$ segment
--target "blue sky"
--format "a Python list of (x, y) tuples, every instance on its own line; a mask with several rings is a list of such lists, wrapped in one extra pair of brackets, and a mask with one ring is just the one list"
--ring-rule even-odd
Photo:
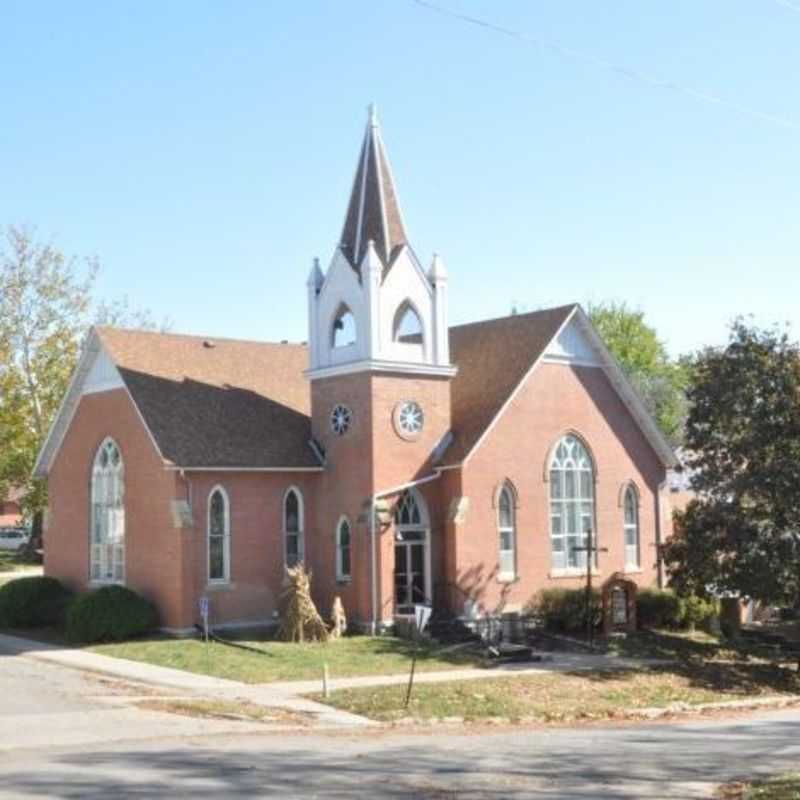
[[(425, 9), (411, 0), (256, 2), (48, 2), (4, 0), (0, 7), (0, 223), (30, 223), (70, 253), (98, 255), (103, 265), (97, 291), (107, 300), (127, 294), (132, 304), (172, 318), (173, 330), (262, 339), (306, 339), (305, 280), (315, 254), (327, 265), (339, 234), (370, 100), (377, 104), (412, 243), (425, 265), (439, 251), (449, 268), (451, 324), (573, 301), (623, 300), (642, 309), (675, 354), (725, 340), (727, 323), (735, 314), (752, 313), (761, 324), (789, 320), (800, 333), (800, 4), (784, 0), (561, 0), (554, 2), (435, 0), (441, 7), (492, 21), (531, 37), (522, 41)], [(634, 70), (684, 87), (675, 91), (604, 65)], [(691, 96), (688, 89), (722, 98), (745, 111)]]

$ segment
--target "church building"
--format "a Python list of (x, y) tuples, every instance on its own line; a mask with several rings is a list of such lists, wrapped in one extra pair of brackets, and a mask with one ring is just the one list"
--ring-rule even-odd
[(323, 615), (339, 595), (350, 620), (363, 631), (383, 630), (421, 604), (458, 616), (521, 610), (545, 587), (581, 587), (586, 581), (588, 533), (602, 550), (593, 567), (597, 583), (618, 572), (646, 587), (663, 581), (657, 546), (670, 532), (667, 470), (677, 462), (666, 440), (578, 304), (455, 326), (448, 325), (448, 271), (439, 255), (421, 263), (410, 243), (378, 122), (370, 112), (341, 236), (326, 271), (315, 261), (306, 283), (309, 344), (272, 343), (94, 327), (90, 332), (66, 396), (37, 460), (36, 473), (48, 479), (49, 501), (45, 532), (45, 572), (79, 591), (115, 582), (129, 586), (157, 603), (164, 628), (184, 632), (199, 621), (199, 598), (208, 597), (212, 625), (274, 624), (287, 568), (301, 562), (313, 573), (312, 589)]

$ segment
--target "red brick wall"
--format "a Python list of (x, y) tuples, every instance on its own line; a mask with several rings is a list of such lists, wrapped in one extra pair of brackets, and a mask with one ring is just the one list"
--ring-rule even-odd
[(126, 584), (158, 603), (164, 626), (180, 627), (186, 619), (185, 597), (181, 590), (183, 582), (184, 548), (190, 541), (190, 532), (173, 528), (171, 504), (173, 498), (182, 496), (176, 485), (176, 474), (166, 471), (126, 392), (122, 389), (83, 396), (49, 476), (49, 510), (45, 537), (44, 560), (45, 573), (57, 577), (77, 591), (89, 588), (89, 526), (91, 469), (98, 448), (107, 435), (113, 437), (121, 451), (125, 468), (126, 551)]
[[(625, 483), (633, 480), (640, 494), (640, 543), (642, 572), (630, 575), (642, 586), (656, 582), (655, 534), (658, 487), (665, 479), (665, 470), (600, 369), (541, 364), (522, 388), (462, 472), (463, 494), (469, 498), (469, 509), (464, 523), (456, 527), (449, 545), (448, 578), (478, 595), (487, 610), (503, 605), (523, 605), (541, 588), (551, 586), (583, 586), (586, 578), (552, 577), (549, 532), (549, 486), (546, 469), (551, 448), (568, 430), (578, 433), (588, 446), (596, 462), (596, 521), (599, 544), (609, 551), (600, 555), (600, 581), (624, 566), (623, 511), (620, 505), (620, 492)], [(511, 480), (518, 493), (517, 524), (517, 582), (501, 583), (498, 579), (498, 539), (493, 494), (503, 479)]]

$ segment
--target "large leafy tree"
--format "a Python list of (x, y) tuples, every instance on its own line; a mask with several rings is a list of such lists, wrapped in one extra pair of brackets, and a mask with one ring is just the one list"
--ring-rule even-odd
[(65, 392), (89, 318), (91, 303), (91, 290), (97, 267), (96, 261), (71, 259), (51, 244), (37, 240), (33, 230), (9, 226), (0, 240), (0, 494), (14, 486), (22, 488), (24, 509), (32, 516), (43, 509), (45, 488), (31, 476), (36, 455)]
[(632, 309), (624, 303), (607, 302), (589, 305), (588, 312), (592, 322), (605, 343), (642, 397), (649, 410), (667, 437), (674, 446), (681, 444), (687, 411), (687, 404), (685, 392), (687, 377), (686, 364), (672, 360), (655, 330), (646, 323), (642, 311)]
[(702, 593), (712, 590), (747, 596), (771, 604), (796, 604), (800, 598), (800, 394), (800, 349), (784, 329), (759, 329), (741, 320), (733, 323), (727, 347), (708, 348), (700, 353), (692, 366), (688, 394), (691, 406), (685, 435), (693, 486), (698, 496), (677, 519), (676, 533), (666, 546), (664, 555), (673, 585), (680, 590)]
[(84, 336), (91, 321), (115, 324), (134, 324), (140, 327), (154, 327), (150, 313), (131, 310), (127, 300), (93, 305), (92, 292), (98, 264), (96, 259), (68, 257), (54, 245), (37, 238), (35, 230), (8, 225), (0, 234), (0, 500), (14, 487), (22, 490), (24, 512), (34, 523), (34, 543), (38, 536), (46, 495), (45, 485), (31, 476), (36, 456), (65, 394)]

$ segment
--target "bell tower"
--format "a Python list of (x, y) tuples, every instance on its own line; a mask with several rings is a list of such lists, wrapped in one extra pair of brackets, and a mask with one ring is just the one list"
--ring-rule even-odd
[(454, 374), (449, 359), (447, 320), (447, 274), (441, 259), (435, 255), (427, 273), (422, 267), (409, 243), (392, 174), (374, 108), (371, 108), (340, 241), (327, 272), (323, 273), (316, 260), (308, 280), (310, 362), (308, 376), (312, 379), (361, 371), (383, 371), (448, 376)]
[[(375, 110), (371, 106), (340, 239), (326, 273), (316, 260), (308, 277), (309, 365), (306, 375), (311, 383), (312, 436), (324, 457), (325, 468), (317, 483), (318, 557), (314, 559), (315, 574), (339, 592), (348, 611), (364, 621), (391, 618), (395, 604), (392, 574), (394, 553), (391, 536), (378, 536), (370, 527), (368, 510), (377, 494), (393, 505), (398, 499), (386, 491), (434, 473), (436, 461), (449, 440), (451, 412), (450, 382), (457, 369), (449, 361), (447, 314), (447, 275), (441, 258), (434, 256), (429, 270), (424, 270), (410, 245)], [(342, 517), (351, 525), (353, 561), (351, 578), (343, 584), (332, 572), (334, 531)]]

